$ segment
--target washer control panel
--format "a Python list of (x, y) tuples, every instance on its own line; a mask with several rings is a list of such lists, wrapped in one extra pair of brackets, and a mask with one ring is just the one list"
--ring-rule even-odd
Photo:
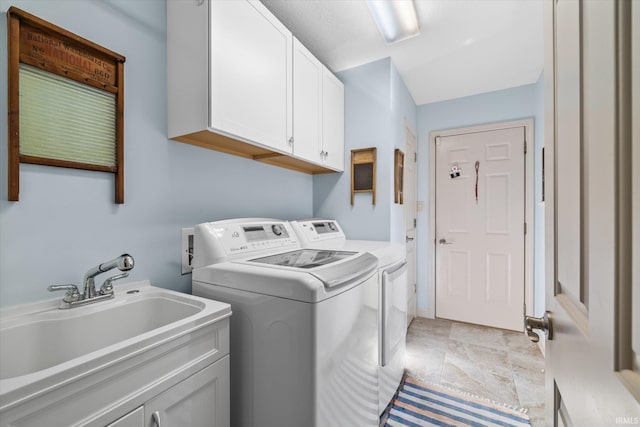
[(246, 256), (248, 253), (271, 252), (277, 251), (281, 252), (293, 250), (300, 248), (299, 239), (292, 227), (287, 221), (265, 218), (242, 218), (238, 219), (224, 220), (199, 224), (194, 227), (193, 252), (193, 269)]
[(297, 239), (295, 234), (287, 223), (284, 222), (280, 223), (229, 224), (221, 228), (219, 233), (220, 239), (225, 251), (229, 255), (250, 252), (257, 250), (271, 249), (297, 245)]

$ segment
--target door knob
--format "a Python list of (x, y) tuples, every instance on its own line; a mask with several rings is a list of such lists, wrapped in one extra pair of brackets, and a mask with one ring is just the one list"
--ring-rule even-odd
[(442, 238), (441, 238), (438, 243), (441, 245), (448, 244), (454, 244), (451, 242), (447, 242), (446, 239)]
[(406, 237), (406, 242), (409, 242), (414, 240), (414, 238), (407, 236)]
[(544, 331), (546, 336), (548, 340), (553, 340), (553, 330), (551, 318), (549, 316), (550, 311), (546, 311), (543, 316), (539, 318), (528, 316), (524, 316), (524, 321), (526, 332), (532, 342), (539, 342), (539, 336), (532, 330), (536, 329), (539, 330)]

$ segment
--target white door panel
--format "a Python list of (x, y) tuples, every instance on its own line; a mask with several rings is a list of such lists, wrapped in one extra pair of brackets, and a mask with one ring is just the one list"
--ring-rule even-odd
[[(441, 137), (436, 148), (436, 316), (445, 318), (507, 329), (521, 330), (525, 287), (524, 255), (525, 187), (524, 127), (504, 129)], [(459, 169), (460, 175), (452, 178), (451, 174), (454, 167)]]
[[(632, 29), (640, 28), (639, 2), (611, 2), (559, 0), (545, 3), (545, 141), (546, 305), (551, 321), (552, 337), (546, 341), (546, 426), (607, 426), (640, 424), (640, 369), (633, 362), (632, 336), (639, 326), (633, 319), (631, 270), (638, 264), (638, 248), (631, 245), (631, 231), (635, 225), (629, 201), (639, 188), (631, 187), (631, 127), (638, 126), (637, 109), (631, 114), (630, 83), (640, 75), (638, 66), (632, 73), (630, 47)], [(634, 48), (639, 60), (640, 50), (637, 43)]]
[(580, 166), (581, 150), (581, 121), (580, 68), (578, 57), (580, 50), (580, 1), (560, 1), (558, 5), (558, 25), (564, 29), (557, 34), (557, 57), (568, 59), (557, 62), (557, 94), (556, 98), (558, 119), (557, 126), (557, 138), (564, 142), (557, 146), (557, 161), (563, 165), (562, 180), (557, 181), (557, 207), (558, 211), (557, 224), (561, 231), (558, 235), (557, 249), (558, 255), (563, 261), (558, 267), (558, 280), (564, 288), (564, 292), (569, 293), (580, 302), (584, 303), (583, 289), (581, 289), (580, 254), (581, 232), (580, 204), (581, 198), (581, 170)]
[(456, 298), (457, 299), (469, 300), (471, 297), (471, 289), (470, 284), (471, 280), (470, 276), (471, 268), (471, 259), (469, 251), (449, 250), (449, 254), (447, 274), (444, 278), (447, 288), (447, 296)]

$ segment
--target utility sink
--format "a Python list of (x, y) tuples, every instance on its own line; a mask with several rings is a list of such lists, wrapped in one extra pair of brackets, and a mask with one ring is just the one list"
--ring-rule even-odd
[(229, 316), (231, 312), (228, 304), (218, 302), (151, 286), (149, 280), (116, 286), (115, 298), (90, 305), (66, 309), (59, 309), (60, 299), (7, 308), (0, 311), (0, 411), (29, 395), (33, 395), (95, 371), (109, 366), (180, 336)]

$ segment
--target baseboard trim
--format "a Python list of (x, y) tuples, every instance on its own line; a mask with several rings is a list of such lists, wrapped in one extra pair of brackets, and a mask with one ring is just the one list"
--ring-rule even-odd
[(428, 310), (418, 309), (417, 312), (417, 317), (432, 319), (436, 318), (432, 310), (426, 309)]

